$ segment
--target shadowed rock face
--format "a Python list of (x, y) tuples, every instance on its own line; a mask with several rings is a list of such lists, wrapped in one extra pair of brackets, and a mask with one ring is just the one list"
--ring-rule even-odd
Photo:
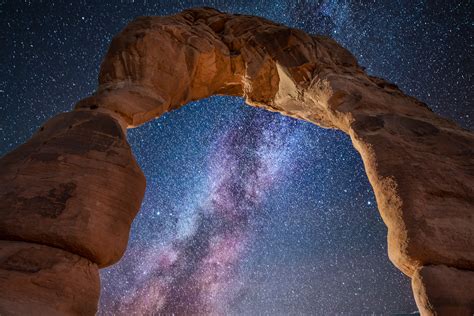
[(97, 310), (97, 302), (100, 290), (98, 269), (97, 265), (77, 255), (58, 249), (37, 244), (21, 242), (0, 241), (0, 315), (94, 315)]
[(442, 265), (425, 266), (417, 270), (412, 279), (412, 285), (417, 305), (422, 315), (429, 315), (433, 314), (444, 315), (472, 315), (474, 308), (474, 273), (471, 271), (460, 270)]
[(307, 34), (258, 17), (225, 14), (212, 9), (193, 9), (168, 17), (141, 17), (132, 22), (115, 37), (101, 67), (98, 92), (77, 104), (74, 112), (54, 118), (27, 143), (1, 160), (1, 183), (9, 183), (8, 187), (2, 188), (0, 230), (3, 239), (28, 241), (58, 247), (87, 258), (102, 267), (117, 261), (125, 248), (129, 227), (143, 195), (144, 179), (131, 154), (120, 126), (135, 127), (189, 102), (215, 94), (242, 95), (248, 104), (312, 122), (323, 127), (340, 129), (349, 135), (363, 159), (368, 177), (373, 187), (381, 215), (388, 228), (389, 257), (400, 270), (412, 278), (417, 303), (424, 314), (445, 314), (445, 299), (464, 304), (459, 314), (473, 313), (474, 292), (448, 290), (440, 292), (433, 290), (439, 284), (453, 284), (457, 278), (472, 278), (474, 267), (474, 135), (432, 112), (424, 103), (403, 94), (394, 84), (366, 74), (351, 54), (331, 39)]
[(9, 240), (19, 240), (57, 247), (86, 258), (102, 267), (115, 263), (121, 258), (126, 248), (131, 223), (139, 208), (145, 189), (145, 178), (133, 157), (120, 124), (108, 115), (97, 112), (76, 111), (59, 115), (50, 120), (25, 144), (3, 157), (0, 163), (0, 239)]

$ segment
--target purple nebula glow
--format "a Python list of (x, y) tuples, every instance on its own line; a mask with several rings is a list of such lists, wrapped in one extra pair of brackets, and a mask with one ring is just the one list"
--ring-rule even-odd
[[(104, 288), (101, 305), (108, 307), (100, 313), (118, 315), (163, 313), (192, 314), (226, 313), (231, 301), (237, 297), (243, 285), (238, 273), (239, 265), (257, 232), (256, 220), (264, 205), (266, 194), (281, 178), (289, 168), (281, 168), (288, 159), (289, 147), (300, 138), (288, 118), (268, 114), (266, 115), (252, 115), (228, 128), (211, 146), (208, 156), (206, 181), (201, 184), (200, 193), (188, 199), (179, 214), (172, 231), (166, 238), (158, 238), (152, 242), (132, 244), (121, 262), (107, 271), (108, 275), (112, 274), (114, 280), (125, 280), (121, 286), (119, 282), (113, 283), (114, 290)], [(127, 272), (128, 277), (116, 275)]]

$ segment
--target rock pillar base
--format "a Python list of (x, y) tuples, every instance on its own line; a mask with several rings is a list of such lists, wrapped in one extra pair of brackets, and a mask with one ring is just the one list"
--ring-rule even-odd
[(0, 241), (0, 315), (95, 315), (100, 291), (100, 285), (98, 269), (97, 265), (84, 258), (60, 249), (31, 243), (22, 242)]
[(435, 315), (442, 316), (446, 315), (453, 316), (470, 316), (474, 314), (474, 271), (461, 270), (441, 265), (433, 265), (431, 266), (424, 266), (417, 270), (412, 278), (412, 286), (416, 303), (420, 311), (421, 315)]

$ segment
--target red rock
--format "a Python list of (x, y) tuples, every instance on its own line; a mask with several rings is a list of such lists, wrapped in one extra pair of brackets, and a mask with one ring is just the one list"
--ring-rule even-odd
[(99, 298), (99, 275), (97, 265), (81, 257), (56, 248), (29, 243), (19, 242), (0, 241), (0, 315), (7, 315), (94, 315), (97, 310), (97, 302)]
[(417, 267), (432, 264), (442, 264), (463, 269), (474, 269), (474, 134), (435, 114), (424, 104), (414, 98), (407, 96), (394, 85), (381, 79), (367, 75), (349, 52), (331, 39), (321, 36), (312, 36), (258, 17), (226, 14), (210, 9), (192, 9), (171, 17), (142, 17), (132, 22), (114, 38), (100, 71), (100, 85), (97, 94), (79, 103), (76, 108), (87, 108), (92, 104), (119, 113), (130, 126), (137, 126), (187, 102), (215, 94), (242, 95), (249, 104), (315, 123), (320, 126), (339, 129), (348, 134), (362, 157), (368, 177), (374, 189), (381, 215), (388, 228), (389, 256), (396, 266), (411, 276)]
[(145, 179), (132, 154), (122, 129), (118, 122), (106, 114), (80, 111), (58, 115), (50, 120), (27, 142), (0, 160), (0, 239), (9, 240), (20, 240), (57, 247), (87, 258), (102, 267), (112, 264), (120, 259), (126, 248), (131, 223), (139, 209), (145, 188)]
[(419, 310), (422, 315), (441, 315), (470, 316), (474, 314), (474, 271), (460, 270), (441, 265), (438, 266), (425, 266), (416, 270), (412, 279), (412, 285), (415, 298)]
[[(393, 84), (366, 74), (351, 54), (333, 40), (322, 36), (315, 36), (257, 17), (225, 14), (212, 9), (192, 9), (170, 17), (141, 17), (132, 22), (114, 38), (101, 67), (97, 93), (79, 102), (74, 113), (57, 116), (29, 141), (0, 161), (0, 238), (22, 240), (59, 247), (105, 266), (117, 261), (124, 251), (130, 225), (143, 196), (144, 178), (134, 160), (118, 122), (127, 127), (138, 126), (188, 102), (216, 94), (243, 96), (248, 104), (311, 122), (323, 127), (339, 129), (348, 134), (363, 160), (369, 180), (374, 190), (381, 215), (388, 228), (388, 250), (391, 261), (408, 276), (413, 276), (416, 297), (421, 298), (418, 289), (425, 288), (426, 302), (435, 302), (430, 313), (444, 313), (446, 307), (437, 298), (446, 296), (465, 307), (469, 286), (459, 290), (452, 289), (460, 274), (426, 266), (447, 266), (460, 270), (474, 270), (474, 134), (435, 114), (423, 103), (406, 95)], [(436, 290), (436, 284), (448, 284), (446, 292)]]

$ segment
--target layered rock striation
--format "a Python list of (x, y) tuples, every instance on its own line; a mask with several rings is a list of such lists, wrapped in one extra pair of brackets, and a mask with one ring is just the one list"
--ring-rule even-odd
[[(77, 103), (75, 111), (52, 118), (29, 142), (1, 159), (0, 238), (55, 247), (79, 256), (93, 265), (104, 267), (117, 261), (125, 249), (130, 225), (143, 197), (145, 180), (130, 151), (122, 128), (136, 127), (186, 103), (216, 94), (242, 96), (248, 104), (311, 122), (323, 127), (339, 129), (348, 134), (363, 160), (369, 180), (374, 189), (380, 214), (388, 228), (389, 257), (396, 266), (413, 280), (414, 296), (423, 315), (447, 315), (453, 311), (461, 315), (474, 314), (474, 293), (468, 286), (455, 290), (456, 280), (471, 280), (474, 274), (474, 134), (433, 113), (426, 104), (406, 95), (396, 86), (382, 79), (367, 75), (350, 53), (330, 38), (312, 35), (257, 17), (225, 14), (211, 8), (185, 10), (174, 16), (137, 18), (115, 37), (101, 66), (97, 93)], [(0, 303), (0, 311), (10, 303)]]
[(0, 241), (0, 277), (0, 315), (95, 315), (99, 294), (99, 278), (98, 269), (117, 262), (122, 256), (126, 248), (131, 224), (139, 208), (145, 189), (145, 179), (131, 152), (122, 126), (111, 116), (100, 112), (86, 111), (74, 111), (56, 116), (43, 125), (29, 141), (4, 157), (0, 161)]

